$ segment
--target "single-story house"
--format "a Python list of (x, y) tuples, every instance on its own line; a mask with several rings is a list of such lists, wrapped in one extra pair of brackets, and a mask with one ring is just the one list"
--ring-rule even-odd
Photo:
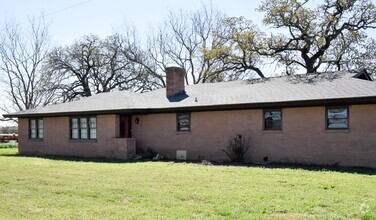
[(229, 139), (239, 134), (250, 139), (251, 146), (249, 152), (251, 162), (258, 163), (278, 162), (349, 166), (376, 167), (376, 82), (365, 72), (336, 72), (276, 77), (272, 78), (201, 84), (185, 86), (183, 69), (176, 67), (166, 68), (167, 87), (140, 94), (128, 91), (121, 91), (98, 94), (81, 100), (18, 112), (4, 115), (19, 119), (19, 153), (24, 154), (34, 154), (105, 158), (132, 159), (137, 150), (150, 148), (167, 158), (195, 160), (205, 159), (210, 160), (227, 160), (226, 154), (222, 151), (228, 143)]

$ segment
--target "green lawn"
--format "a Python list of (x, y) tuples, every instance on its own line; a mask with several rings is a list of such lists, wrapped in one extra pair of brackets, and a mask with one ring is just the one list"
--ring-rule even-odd
[(7, 148), (16, 148), (18, 147), (18, 143), (13, 141), (6, 143), (0, 143), (0, 149)]
[(64, 219), (179, 219), (294, 219), (376, 219), (376, 171), (347, 169), (336, 170), (313, 168), (274, 167), (252, 166), (212, 166), (190, 163), (158, 162), (146, 162), (86, 161), (58, 158), (25, 157), (17, 155), (17, 148), (0, 149), (0, 219), (49, 219), (53, 218)]

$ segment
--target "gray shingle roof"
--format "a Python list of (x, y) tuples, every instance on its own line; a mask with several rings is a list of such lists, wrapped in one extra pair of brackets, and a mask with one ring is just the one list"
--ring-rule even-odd
[(186, 109), (198, 107), (209, 107), (239, 105), (243, 104), (280, 103), (303, 101), (307, 102), (321, 100), (332, 100), (369, 98), (376, 99), (376, 82), (354, 78), (352, 73), (347, 72), (335, 72), (331, 73), (325, 73), (318, 75), (300, 75), (270, 78), (264, 80), (258, 79), (247, 81), (241, 81), (201, 84), (186, 86), (186, 96), (176, 97), (176, 100), (166, 99), (166, 91), (164, 88), (141, 94), (128, 91), (122, 91), (98, 94), (93, 96), (76, 101), (48, 106), (25, 111), (17, 112), (5, 116), (22, 117), (33, 115), (60, 115), (76, 113), (130, 111), (134, 111), (158, 109)]

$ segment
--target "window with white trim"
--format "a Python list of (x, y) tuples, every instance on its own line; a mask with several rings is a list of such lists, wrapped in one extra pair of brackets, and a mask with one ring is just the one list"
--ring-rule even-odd
[(96, 117), (71, 117), (70, 120), (70, 135), (71, 139), (80, 139), (84, 140), (91, 139), (95, 139), (97, 138), (96, 131), (97, 125), (96, 121)]

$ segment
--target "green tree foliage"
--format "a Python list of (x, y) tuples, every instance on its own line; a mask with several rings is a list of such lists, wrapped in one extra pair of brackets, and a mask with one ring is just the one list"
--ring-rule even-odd
[(367, 70), (368, 73), (374, 76), (376, 75), (376, 40), (374, 39), (368, 39), (365, 41), (361, 43), (360, 47), (355, 48), (353, 52), (349, 58), (346, 62), (344, 62), (347, 66), (348, 69), (354, 68), (359, 69), (363, 69)]
[(296, 68), (303, 67), (307, 73), (317, 72), (323, 64), (331, 65), (335, 64), (342, 63), (343, 54), (352, 53), (348, 49), (357, 44), (366, 38), (364, 30), (376, 27), (376, 6), (369, 0), (326, 0), (321, 4), (315, 6), (313, 1), (283, 0), (270, 0), (268, 1), (263, 1), (258, 11), (265, 12), (264, 23), (272, 28), (284, 31), (279, 34), (271, 34), (271, 36), (264, 39), (267, 43), (270, 55), (280, 63), (286, 66), (286, 73), (293, 73)]
[(255, 71), (260, 78), (266, 78), (259, 67), (263, 64), (262, 57), (266, 55), (267, 51), (263, 49), (265, 46), (263, 40), (263, 34), (251, 21), (246, 19), (243, 17), (231, 17), (223, 20), (222, 25), (215, 32), (215, 36), (213, 46), (211, 50), (205, 52), (206, 57), (216, 58), (222, 69), (234, 73), (227, 76), (227, 80), (235, 80), (240, 78), (249, 77), (249, 72)]

